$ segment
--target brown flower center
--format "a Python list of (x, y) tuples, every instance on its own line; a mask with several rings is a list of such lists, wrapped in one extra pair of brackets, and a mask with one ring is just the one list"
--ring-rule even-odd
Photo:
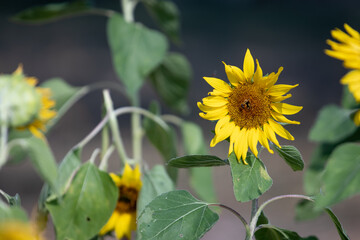
[(134, 188), (125, 186), (120, 186), (119, 189), (119, 196), (116, 209), (120, 212), (134, 212), (136, 211), (136, 207), (138, 195), (138, 190)]
[(235, 124), (241, 128), (248, 128), (246, 129), (261, 127), (265, 123), (266, 123), (271, 116), (271, 102), (269, 96), (265, 93), (265, 89), (261, 88), (260, 86), (253, 83), (245, 83), (237, 86), (228, 97), (228, 102), (227, 106), (231, 120), (235, 122)]

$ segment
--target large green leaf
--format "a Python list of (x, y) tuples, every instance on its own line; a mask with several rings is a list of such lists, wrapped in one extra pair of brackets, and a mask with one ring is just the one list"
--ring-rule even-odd
[(86, 240), (96, 235), (109, 218), (115, 208), (118, 196), (118, 190), (108, 174), (99, 170), (92, 163), (86, 163), (80, 168), (66, 193), (63, 198), (52, 200), (46, 203), (46, 206), (50, 212), (56, 229), (57, 239), (82, 240)]
[(22, 221), (27, 221), (28, 219), (26, 212), (20, 207), (18, 206), (9, 206), (4, 203), (5, 202), (0, 201), (0, 222), (4, 222), (13, 220)]
[(156, 165), (149, 171), (145, 171), (142, 177), (142, 186), (139, 197), (137, 201), (137, 214), (139, 215), (148, 203), (156, 197), (163, 193), (171, 191), (175, 189), (174, 184), (166, 172), (166, 171), (162, 165)]
[(305, 221), (310, 220), (316, 218), (322, 214), (323, 212), (322, 210), (316, 209), (315, 208), (315, 203), (311, 201), (305, 200), (301, 200), (297, 205), (295, 211), (295, 216), (296, 220), (301, 221)]
[(260, 196), (270, 188), (272, 184), (272, 180), (267, 172), (265, 167), (261, 160), (255, 157), (252, 153), (248, 153), (246, 160), (248, 165), (243, 164), (242, 162), (238, 162), (236, 156), (233, 152), (229, 157), (229, 159), (233, 181), (233, 188), (236, 200), (242, 202), (246, 202), (257, 198)]
[(180, 16), (179, 11), (177, 7), (174, 3), (170, 1), (158, 0), (144, 0), (146, 8), (150, 14), (155, 20), (160, 27), (169, 37), (173, 42), (179, 43), (180, 41), (179, 37), (180, 25), (180, 19), (179, 21)]
[[(190, 185), (195, 191), (199, 197), (199, 198), (208, 202), (216, 202), (216, 195), (214, 187), (213, 177), (213, 173), (212, 168), (203, 168), (191, 167), (190, 170), (190, 179), (189, 181)], [(207, 154), (207, 148), (205, 145), (205, 141), (202, 130), (197, 124), (191, 122), (183, 121), (181, 125), (181, 129), (184, 149), (186, 154)]]
[(207, 203), (197, 200), (189, 193), (183, 190), (179, 190), (163, 194), (157, 197), (145, 207), (138, 220), (138, 232), (139, 234), (138, 239), (155, 240), (184, 239), (191, 240), (200, 239), (215, 223), (219, 217), (217, 214), (210, 210)]
[(152, 72), (150, 76), (150, 79), (155, 89), (164, 102), (169, 106), (174, 109), (180, 112), (184, 112), (188, 111), (188, 107), (186, 101), (189, 85), (191, 79), (192, 73), (189, 62), (187, 60), (183, 55), (176, 53), (169, 53), (159, 67)]
[[(175, 157), (177, 155), (176, 146), (175, 132), (169, 127), (169, 129), (165, 129), (160, 126), (155, 122), (149, 118), (145, 118), (143, 124), (145, 131), (146, 135), (149, 140), (157, 149), (161, 153), (166, 163), (170, 159)], [(177, 175), (177, 169), (169, 166), (167, 168), (168, 173), (172, 180), (176, 183)], [(158, 104), (152, 103), (149, 110), (155, 114), (159, 114), (160, 110)]]
[(109, 20), (107, 28), (107, 35), (112, 54), (113, 64), (117, 74), (125, 86), (128, 94), (132, 99), (142, 85), (145, 79), (162, 61), (165, 56), (168, 44), (165, 36), (156, 31), (148, 29), (142, 25), (135, 23), (127, 23), (120, 14), (114, 14)]
[(349, 136), (355, 132), (357, 128), (354, 123), (350, 116), (351, 116), (352, 112), (351, 110), (343, 109), (335, 105), (328, 105), (321, 109), (319, 114), (314, 125), (311, 130), (309, 136), (310, 140), (318, 142), (333, 143), (340, 141)]
[(36, 6), (22, 11), (13, 17), (12, 20), (20, 22), (33, 23), (40, 23), (47, 22), (58, 19), (75, 15), (81, 14), (90, 10), (92, 8), (86, 3), (89, 1), (81, 0), (68, 2), (58, 3), (52, 3), (40, 6)]
[(170, 159), (168, 162), (168, 165), (171, 166), (179, 168), (201, 167), (205, 167), (218, 166), (228, 165), (230, 163), (226, 160), (222, 160), (216, 156), (210, 155), (187, 155), (189, 156), (184, 156)]
[(337, 147), (332, 153), (326, 166), (324, 175), (323, 179), (324, 187), (324, 195), (319, 196), (316, 202), (316, 207), (321, 208), (332, 205), (357, 194), (360, 192), (360, 145), (353, 143), (346, 143)]
[(302, 158), (301, 154), (297, 148), (293, 146), (289, 145), (284, 145), (280, 148), (275, 145), (274, 144), (275, 149), (278, 153), (281, 158), (284, 159), (287, 164), (291, 167), (293, 171), (296, 171), (303, 170), (304, 166), (304, 162)]
[(255, 236), (256, 240), (317, 240), (317, 238), (313, 236), (307, 237), (305, 238), (301, 237), (295, 232), (280, 228), (274, 226), (269, 224), (269, 221), (263, 212), (262, 212), (258, 220), (257, 225), (260, 229), (255, 232)]

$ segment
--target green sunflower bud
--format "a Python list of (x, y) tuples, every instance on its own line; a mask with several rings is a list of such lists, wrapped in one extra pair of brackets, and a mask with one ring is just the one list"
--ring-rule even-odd
[(28, 82), (26, 77), (20, 72), (16, 72), (11, 75), (8, 74), (4, 75), (0, 75), (0, 117), (0, 123), (3, 124), (6, 120), (7, 125), (13, 127), (20, 127), (26, 125), (34, 119), (37, 115), (41, 106), (41, 95), (37, 92), (35, 87), (30, 83)]

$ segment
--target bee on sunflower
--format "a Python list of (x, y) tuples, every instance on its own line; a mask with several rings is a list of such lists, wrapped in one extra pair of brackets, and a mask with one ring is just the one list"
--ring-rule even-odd
[(258, 142), (272, 153), (268, 140), (280, 147), (281, 147), (274, 133), (288, 140), (294, 140), (294, 137), (283, 127), (282, 123), (291, 124), (300, 124), (300, 122), (287, 119), (284, 115), (290, 115), (298, 113), (302, 108), (301, 106), (295, 106), (281, 102), (293, 96), (287, 92), (299, 85), (275, 84), (283, 68), (279, 68), (278, 72), (263, 76), (263, 72), (259, 64), (258, 60), (256, 60), (257, 67), (256, 72), (253, 58), (248, 48), (244, 60), (243, 67), (243, 71), (237, 67), (225, 64), (225, 71), (230, 84), (218, 78), (208, 77), (204, 77), (205, 81), (215, 89), (211, 92), (209, 92), (209, 96), (202, 99), (202, 103), (198, 101), (198, 107), (202, 112), (199, 114), (202, 118), (213, 121), (217, 121), (215, 128), (215, 135), (210, 144), (211, 147), (224, 140), (230, 137), (229, 155), (234, 151), (237, 157), (238, 161), (242, 160), (247, 165), (246, 158), (249, 147), (256, 157), (258, 155), (257, 144)]

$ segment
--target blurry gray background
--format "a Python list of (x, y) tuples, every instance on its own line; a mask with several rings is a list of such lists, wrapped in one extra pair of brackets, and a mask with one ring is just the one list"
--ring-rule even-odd
[[(289, 131), (296, 137), (294, 145), (298, 146), (307, 164), (312, 150), (315, 145), (307, 140), (307, 135), (319, 109), (325, 104), (334, 103), (339, 105), (342, 89), (339, 80), (346, 72), (341, 63), (325, 55), (323, 51), (327, 46), (325, 42), (330, 36), (330, 31), (336, 27), (343, 29), (343, 23), (347, 23), (355, 29), (360, 29), (360, 2), (347, 0), (340, 1), (332, 0), (283, 1), (277, 0), (210, 0), (206, 1), (178, 0), (176, 2), (181, 12), (183, 44), (179, 47), (172, 46), (173, 50), (180, 51), (188, 57), (193, 69), (193, 77), (188, 101), (191, 108), (191, 114), (183, 117), (201, 124), (209, 143), (214, 124), (199, 117), (196, 102), (201, 100), (212, 89), (201, 77), (215, 75), (220, 78), (226, 79), (222, 62), (242, 67), (243, 58), (247, 47), (251, 50), (253, 57), (259, 59), (264, 73), (274, 72), (282, 65), (284, 69), (278, 83), (301, 84), (291, 92), (294, 96), (286, 102), (304, 106), (304, 110), (290, 118), (301, 122), (301, 126), (288, 126)], [(28, 7), (49, 2), (44, 0), (25, 0), (21, 1), (0, 1), (0, 73), (9, 73), (14, 71), (19, 63), (23, 63), (26, 74), (38, 77), (41, 82), (53, 77), (61, 77), (73, 85), (81, 86), (100, 81), (117, 81), (112, 65), (105, 29), (107, 18), (99, 16), (80, 16), (42, 25), (21, 25), (8, 20), (12, 15)], [(58, 161), (100, 121), (101, 90), (90, 94), (77, 103), (50, 133), (48, 138)], [(294, 221), (294, 210), (297, 200), (281, 200), (270, 205), (265, 211), (270, 219), (272, 224), (297, 231), (302, 236), (315, 234), (321, 239), (339, 239), (333, 224), (326, 215), (312, 221), (298, 223)], [(19, 193), (25, 206), (30, 212), (35, 204), (42, 185), (41, 180), (28, 162), (15, 166), (7, 166), (0, 171), (0, 188), (12, 195)], [(260, 198), (260, 203), (275, 195), (293, 193), (303, 193), (301, 172), (294, 173), (284, 162), (275, 155), (264, 153), (262, 158), (274, 183), (272, 188)], [(220, 167), (215, 170), (216, 189), (220, 202), (236, 209), (249, 219), (250, 203), (236, 203), (233, 194), (229, 168)], [(360, 218), (359, 197), (355, 197), (332, 208), (337, 215), (352, 239), (360, 239)], [(245, 231), (237, 218), (227, 212), (223, 211), (219, 221), (212, 230), (205, 235), (204, 239), (243, 239)], [(162, 162), (161, 158), (146, 140), (144, 140), (144, 155), (150, 165)], [(147, 15), (142, 6), (137, 6), (135, 19), (152, 28), (157, 28)], [(150, 99), (157, 98), (148, 84), (142, 90), (142, 106), (147, 108)], [(119, 10), (119, 2), (112, 0), (95, 1), (99, 7), (107, 7)], [(228, 145), (224, 143), (210, 149), (211, 154), (226, 156)], [(123, 137), (130, 138), (127, 128), (129, 124), (129, 118), (121, 116), (120, 121)], [(125, 98), (113, 91), (112, 96), (117, 107), (129, 105)], [(88, 158), (94, 148), (99, 147), (99, 139), (91, 142), (84, 151), (84, 161)], [(185, 171), (181, 171), (179, 188), (187, 188)], [(131, 142), (125, 143), (130, 152)], [(283, 145), (290, 142), (279, 140)], [(48, 233), (49, 239), (53, 235)]]

